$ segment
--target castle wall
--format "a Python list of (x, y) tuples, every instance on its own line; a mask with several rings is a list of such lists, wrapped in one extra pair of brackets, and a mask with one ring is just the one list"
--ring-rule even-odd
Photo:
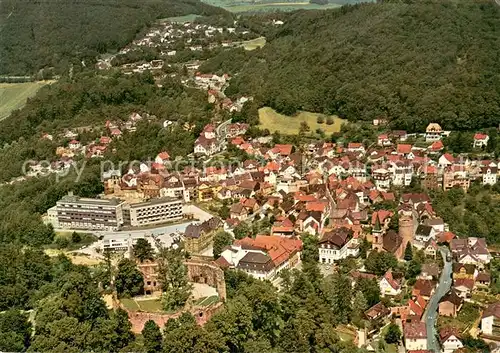
[[(134, 334), (140, 334), (146, 322), (152, 320), (162, 329), (169, 319), (174, 319), (179, 317), (185, 311), (182, 310), (172, 314), (158, 313), (152, 313), (128, 310), (122, 306), (122, 308), (128, 313), (129, 320), (132, 325), (131, 329)], [(202, 308), (195, 308), (189, 311), (195, 317), (197, 324), (202, 326), (218, 311), (222, 308), (223, 304), (221, 301), (210, 306)]]

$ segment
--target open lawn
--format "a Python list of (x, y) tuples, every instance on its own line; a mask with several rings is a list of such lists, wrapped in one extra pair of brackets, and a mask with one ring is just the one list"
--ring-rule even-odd
[(218, 302), (219, 300), (219, 299), (218, 295), (214, 295), (212, 296), (211, 296), (203, 298), (196, 300), (194, 304), (198, 306), (208, 306)]
[(263, 47), (266, 43), (266, 38), (264, 37), (260, 37), (258, 38), (242, 42), (242, 46), (243, 46), (245, 50), (252, 50)]
[(159, 312), (163, 311), (162, 304), (161, 306), (161, 301), (157, 299), (151, 299), (149, 300), (136, 300), (136, 302), (142, 311), (149, 312)]
[(315, 132), (319, 127), (327, 134), (331, 134), (339, 131), (343, 120), (336, 116), (332, 116), (334, 123), (330, 125), (326, 124), (326, 122), (322, 124), (317, 124), (317, 119), (320, 114), (302, 111), (295, 116), (286, 116), (278, 113), (271, 108), (267, 107), (259, 108), (259, 118), (260, 122), (259, 127), (263, 129), (268, 129), (271, 133), (277, 131), (286, 135), (293, 135), (298, 134), (302, 122), (307, 122), (311, 132)]
[[(283, 11), (306, 10), (323, 10), (340, 7), (342, 5), (332, 3), (324, 5), (312, 4), (308, 2), (289, 2), (253, 3), (237, 2), (233, 3), (222, 1), (207, 0), (206, 2), (214, 5), (223, 7), (226, 10), (234, 13), (255, 12), (264, 12)], [(218, 3), (219, 5), (214, 4)]]
[(136, 300), (124, 298), (126, 299), (121, 299), (120, 302), (124, 305), (126, 309), (133, 311), (138, 311), (139, 309), (139, 305), (134, 301)]
[(335, 330), (339, 336), (342, 341), (354, 341), (355, 337), (356, 337), (356, 333), (353, 329), (348, 327), (344, 325), (338, 325)]
[(38, 82), (14, 83), (0, 83), (0, 120), (2, 120), (9, 116), (12, 111), (21, 108), (25, 105), (27, 98), (31, 97), (42, 87), (47, 84), (53, 81), (36, 81)]
[(119, 300), (127, 309), (133, 311), (156, 312), (162, 312), (163, 310), (160, 299), (144, 299), (144, 300), (129, 298), (124, 298)]

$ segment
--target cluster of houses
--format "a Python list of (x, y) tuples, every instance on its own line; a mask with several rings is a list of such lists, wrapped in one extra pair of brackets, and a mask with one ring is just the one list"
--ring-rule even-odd
[[(116, 139), (120, 139), (125, 131), (130, 132), (135, 132), (137, 124), (141, 121), (155, 119), (156, 117), (147, 113), (140, 114), (135, 111), (129, 115), (125, 121), (107, 121), (102, 135), (89, 143), (85, 144), (78, 140), (79, 133), (89, 132), (93, 131), (94, 127), (84, 127), (71, 130), (67, 130), (59, 136), (59, 141), (64, 141), (64, 144), (56, 147), (55, 152), (58, 159), (48, 164), (44, 162), (31, 161), (27, 167), (26, 176), (30, 177), (42, 175), (49, 173), (63, 173), (73, 166), (76, 159), (83, 158), (102, 158), (108, 149), (112, 141)], [(41, 138), (54, 141), (53, 135), (43, 134)]]
[[(206, 50), (210, 50), (221, 47), (226, 48), (232, 47), (240, 45), (242, 40), (248, 40), (257, 37), (249, 29), (240, 26), (236, 20), (231, 27), (224, 26), (218, 27), (206, 24), (190, 22), (180, 23), (169, 21), (162, 21), (151, 27), (145, 35), (140, 38), (136, 39), (119, 51), (117, 55), (123, 55), (144, 48), (154, 48), (159, 51), (161, 59), (148, 62), (144, 61), (127, 64), (120, 66), (125, 73), (142, 72), (149, 70), (161, 69), (164, 64), (164, 59), (175, 56), (182, 51), (200, 52)], [(113, 64), (113, 56), (101, 59), (96, 64), (97, 68), (102, 70), (111, 68)]]

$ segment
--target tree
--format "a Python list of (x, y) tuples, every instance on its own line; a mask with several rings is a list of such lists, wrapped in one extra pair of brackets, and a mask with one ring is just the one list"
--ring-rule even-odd
[(204, 327), (198, 326), (190, 313), (184, 313), (177, 319), (169, 319), (165, 326), (163, 344), (163, 352), (168, 353), (190, 353), (194, 352), (201, 353), (224, 353), (228, 352), (224, 343), (224, 339), (218, 331), (208, 330)]
[(397, 212), (395, 212), (393, 216), (391, 218), (389, 224), (389, 228), (397, 232), (399, 231), (399, 213)]
[(384, 340), (389, 344), (395, 344), (400, 342), (401, 338), (401, 331), (398, 325), (393, 322), (391, 322), (388, 327), (386, 333), (384, 337)]
[(244, 298), (239, 298), (228, 303), (226, 308), (222, 311), (216, 314), (211, 320), (207, 329), (212, 332), (216, 331), (224, 336), (225, 343), (231, 352), (241, 352), (246, 341), (253, 336), (252, 313), (252, 309)]
[(303, 121), (300, 123), (299, 134), (299, 135), (304, 134), (309, 131), (310, 131), (310, 128), (308, 124), (306, 123), (308, 122)]
[(141, 272), (137, 269), (136, 265), (132, 260), (126, 259), (122, 259), (118, 265), (117, 274), (115, 280), (115, 285), (117, 293), (120, 297), (127, 296), (134, 296), (143, 293), (144, 281)]
[(28, 320), (28, 315), (24, 314), (18, 310), (10, 309), (0, 315), (0, 350), (5, 351), (22, 351), (29, 346), (30, 342), (31, 332), (32, 327)]
[(356, 292), (355, 295), (353, 302), (353, 314), (358, 318), (362, 318), (364, 313), (369, 307), (367, 303), (366, 299), (362, 292)]
[(407, 242), (404, 254), (404, 259), (405, 261), (409, 261), (412, 260), (413, 256), (413, 252), (411, 243), (409, 242)]
[(141, 263), (147, 260), (153, 260), (154, 258), (154, 251), (149, 241), (143, 238), (139, 238), (133, 248), (134, 255)]
[(79, 233), (75, 232), (73, 232), (71, 237), (71, 241), (74, 243), (79, 243), (81, 240), (81, 235)]
[(368, 256), (365, 262), (365, 267), (368, 271), (373, 273), (379, 276), (383, 275), (388, 270), (392, 268), (396, 268), (398, 263), (397, 259), (395, 257), (392, 253), (384, 252), (379, 252), (376, 250), (372, 250)]
[(143, 337), (144, 341), (144, 346), (146, 353), (154, 353), (162, 351), (162, 335), (160, 329), (156, 323), (152, 320), (148, 320), (145, 324), (143, 329), (141, 333)]
[(332, 125), (334, 123), (334, 119), (332, 117), (328, 116), (326, 119), (326, 124), (328, 125)]
[(114, 326), (114, 331), (116, 335), (114, 341), (112, 341), (112, 346), (116, 348), (121, 348), (125, 347), (134, 340), (134, 336), (131, 330), (132, 326), (131, 322), (129, 320), (128, 315), (126, 311), (120, 308), (119, 308), (112, 314), (111, 320)]
[(246, 237), (252, 237), (252, 230), (246, 222), (242, 222), (236, 226), (233, 231), (236, 240), (237, 239), (242, 239)]
[(361, 276), (356, 282), (354, 289), (355, 292), (359, 292), (363, 294), (367, 302), (368, 308), (380, 302), (380, 288), (378, 283), (376, 279), (362, 278)]
[(302, 262), (310, 262), (317, 263), (319, 259), (318, 243), (318, 239), (317, 237), (307, 233), (301, 234), (301, 239), (303, 244), (302, 257)]
[(225, 204), (221, 207), (219, 208), (218, 213), (219, 217), (224, 220), (228, 219), (230, 216), (230, 211), (229, 207)]
[(168, 249), (162, 248), (158, 257), (158, 279), (162, 287), (162, 304), (165, 310), (176, 310), (184, 306), (191, 294), (192, 286), (188, 281), (187, 268), (184, 262), (184, 255), (181, 249)]
[(213, 248), (213, 256), (215, 259), (219, 258), (223, 249), (227, 246), (231, 245), (233, 240), (232, 235), (229, 233), (222, 231), (217, 233), (214, 237)]
[(412, 259), (412, 260), (408, 262), (406, 267), (405, 278), (409, 280), (412, 279), (414, 280), (420, 273), (421, 271), (421, 262), (420, 262), (416, 259)]
[(352, 294), (350, 281), (347, 276), (338, 274), (334, 274), (331, 280), (333, 283), (331, 296), (331, 301), (333, 313), (335, 314), (336, 318), (339, 323), (348, 323), (352, 310), (351, 301), (352, 297), (351, 296)]
[(323, 124), (325, 121), (324, 116), (321, 114), (317, 116), (317, 123), (319, 124)]

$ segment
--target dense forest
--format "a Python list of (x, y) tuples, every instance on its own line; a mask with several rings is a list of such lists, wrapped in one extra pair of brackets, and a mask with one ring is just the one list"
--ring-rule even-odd
[(282, 17), (285, 23), (267, 37), (267, 43), (262, 49), (249, 52), (238, 50), (224, 53), (201, 66), (204, 72), (225, 71), (236, 75), (226, 93), (230, 95), (251, 94), (263, 105), (268, 105), (283, 113), (292, 114), (299, 110), (338, 114), (352, 120), (360, 119), (369, 120), (380, 116), (389, 118), (394, 128), (421, 131), (431, 121), (440, 122), (446, 129), (463, 130), (497, 126), (500, 122), (500, 63), (498, 59), (500, 52), (500, 8), (491, 1), (444, 1), (406, 2), (396, 3), (359, 4), (326, 11), (295, 12)]
[[(324, 278), (317, 267), (317, 243), (308, 238), (304, 252), (304, 271), (283, 272), (283, 289), (279, 292), (270, 282), (257, 280), (241, 272), (227, 271), (226, 278), (228, 297), (225, 307), (210, 319), (204, 327), (198, 326), (191, 314), (185, 313), (178, 318), (169, 320), (164, 327), (159, 327), (152, 321), (147, 322), (140, 336), (133, 336), (126, 312), (122, 310), (108, 311), (98, 289), (98, 284), (111, 275), (111, 268), (105, 263), (94, 267), (74, 266), (69, 259), (62, 255), (51, 259), (40, 250), (0, 244), (0, 310), (8, 310), (0, 315), (0, 351), (52, 352), (116, 352), (237, 353), (286, 352), (309, 353), (361, 353), (351, 342), (343, 342), (334, 328), (340, 324), (347, 324), (364, 312), (371, 302), (379, 300), (378, 288), (375, 282), (357, 282), (355, 296), (347, 275), (337, 274)], [(132, 271), (123, 271), (119, 264), (118, 276), (130, 277)], [(28, 321), (28, 309), (34, 309), (32, 319)], [(361, 324), (371, 328), (372, 323), (367, 321)]]
[(83, 59), (87, 65), (91, 65), (98, 54), (116, 50), (126, 45), (142, 30), (156, 19), (190, 14), (209, 15), (226, 13), (224, 10), (205, 4), (197, 0), (107, 0), (103, 1), (87, 0), (41, 0), (37, 1), (7, 0), (0, 3), (0, 74), (20, 75), (36, 73), (41, 68), (54, 67), (58, 73), (66, 70), (71, 62), (80, 63)]

